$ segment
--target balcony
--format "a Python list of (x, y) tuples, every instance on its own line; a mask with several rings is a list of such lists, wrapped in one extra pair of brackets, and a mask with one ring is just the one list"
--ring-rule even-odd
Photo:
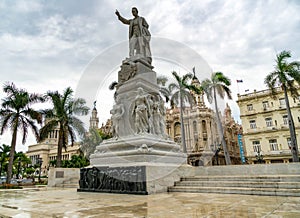
[(280, 128), (283, 129), (288, 129), (288, 124), (284, 125), (281, 125)]
[(245, 115), (249, 115), (256, 114), (257, 113), (255, 109), (252, 110), (248, 111), (250, 110), (245, 111)]

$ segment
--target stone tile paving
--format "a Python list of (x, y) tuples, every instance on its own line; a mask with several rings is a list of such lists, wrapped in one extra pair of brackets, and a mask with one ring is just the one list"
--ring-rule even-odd
[(92, 217), (113, 217), (111, 218), (122, 217), (126, 218), (135, 217), (160, 217), (164, 218), (173, 217), (190, 217), (194, 218), (203, 217), (211, 218), (234, 217), (268, 217), (272, 218), (283, 217), (300, 217), (300, 197), (285, 197), (263, 196), (220, 194), (182, 193), (166, 193), (146, 196), (142, 195), (109, 194), (107, 193), (91, 193), (77, 192), (76, 189), (65, 189), (46, 188), (42, 189), (4, 190), (0, 190), (0, 217), (18, 217), (22, 218), (49, 217), (67, 218)]

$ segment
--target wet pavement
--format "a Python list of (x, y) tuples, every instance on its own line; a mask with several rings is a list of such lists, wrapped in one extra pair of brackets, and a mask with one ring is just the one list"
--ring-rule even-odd
[(37, 217), (69, 217), (73, 218), (84, 217), (153, 217), (193, 217), (191, 218), (204, 217), (218, 218), (225, 217), (268, 217), (272, 218), (279, 217), (300, 217), (300, 197), (285, 197), (263, 196), (223, 194), (180, 193), (167, 193), (151, 195), (138, 195), (116, 194), (76, 192), (76, 189), (41, 188), (39, 189), (5, 190), (0, 190), (0, 217), (18, 217), (22, 218)]

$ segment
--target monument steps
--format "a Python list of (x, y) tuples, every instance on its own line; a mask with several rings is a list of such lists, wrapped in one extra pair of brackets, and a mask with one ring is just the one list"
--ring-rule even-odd
[(251, 181), (255, 182), (266, 181), (266, 180), (270, 182), (285, 182), (283, 181), (292, 182), (290, 181), (300, 182), (300, 175), (252, 175), (248, 176), (240, 175), (233, 175), (231, 176), (225, 175), (223, 176), (201, 176), (185, 177), (181, 178), (181, 181), (228, 181), (237, 181), (235, 180), (242, 181)]
[(236, 176), (205, 176), (183, 177), (180, 181), (176, 182), (174, 186), (168, 188), (168, 191), (171, 192), (212, 193), (233, 194), (260, 195), (283, 196), (300, 196), (300, 175), (278, 175)]

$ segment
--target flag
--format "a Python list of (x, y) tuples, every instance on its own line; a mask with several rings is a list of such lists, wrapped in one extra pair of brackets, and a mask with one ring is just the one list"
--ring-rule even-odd
[(248, 92), (249, 90), (250, 89), (246, 89), (245, 92)]
[(236, 79), (237, 83), (242, 83), (244, 81), (242, 80), (237, 80)]

